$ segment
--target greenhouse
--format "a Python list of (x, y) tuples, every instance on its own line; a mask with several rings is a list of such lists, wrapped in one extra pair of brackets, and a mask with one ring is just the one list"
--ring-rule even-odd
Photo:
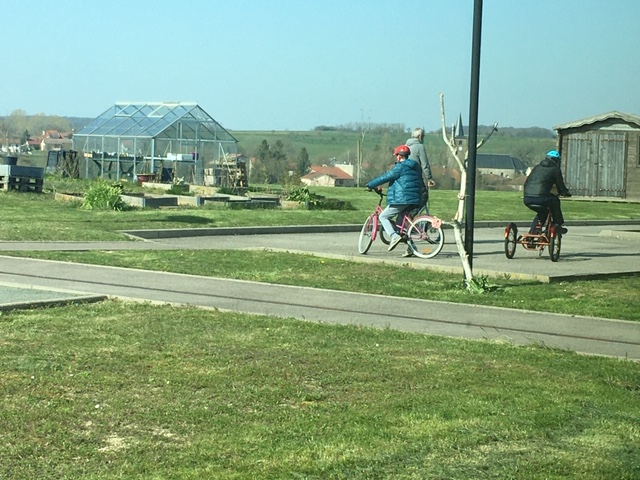
[(88, 178), (100, 178), (114, 180), (141, 180), (168, 183), (183, 182), (196, 185), (206, 185), (232, 187), (246, 187), (247, 171), (237, 149), (237, 140), (195, 103), (176, 102), (140, 103), (117, 103), (73, 136), (74, 148), (77, 152), (79, 177)]

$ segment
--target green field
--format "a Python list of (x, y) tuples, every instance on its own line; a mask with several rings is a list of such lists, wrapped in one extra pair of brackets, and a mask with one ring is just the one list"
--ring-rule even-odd
[[(91, 182), (73, 181), (48, 176), (45, 180), (45, 194), (0, 192), (0, 199), (3, 214), (0, 218), (0, 240), (106, 240), (127, 239), (118, 231), (139, 229), (221, 227), (227, 226), (282, 225), (362, 224), (375, 207), (377, 196), (360, 188), (339, 188), (323, 187), (311, 188), (311, 192), (347, 202), (353, 206), (353, 210), (337, 211), (329, 210), (235, 209), (213, 203), (203, 208), (152, 209), (119, 211), (92, 211), (83, 209), (76, 203), (59, 202), (54, 200), (54, 191), (86, 191)], [(504, 221), (527, 220), (533, 216), (523, 204), (520, 192), (507, 192), (478, 191), (476, 195), (475, 219)], [(562, 203), (567, 220), (620, 219), (636, 219), (640, 217), (636, 203), (593, 202), (568, 199)], [(457, 210), (457, 190), (433, 190), (430, 194), (430, 213), (451, 221)], [(141, 190), (137, 185), (127, 185), (127, 189)], [(275, 187), (274, 192), (280, 191), (280, 187)]]
[[(360, 137), (360, 132), (330, 131), (305, 131), (301, 132), (277, 131), (262, 132), (254, 131), (231, 131), (239, 142), (239, 150), (249, 156), (254, 155), (263, 139), (272, 145), (278, 140), (282, 141), (289, 159), (295, 159), (301, 148), (306, 147), (312, 164), (324, 164), (335, 158), (338, 163), (355, 163), (356, 145)], [(534, 164), (542, 159), (547, 151), (556, 146), (554, 139), (544, 138), (516, 138), (502, 135), (498, 132), (478, 151), (485, 153), (509, 154), (519, 158), (528, 164)], [(382, 134), (371, 132), (366, 134), (363, 144), (363, 162), (374, 156), (378, 151), (392, 148), (406, 141), (409, 137), (409, 133)], [(449, 160), (448, 148), (439, 134), (428, 134), (425, 139), (425, 147), (433, 165), (447, 165)]]

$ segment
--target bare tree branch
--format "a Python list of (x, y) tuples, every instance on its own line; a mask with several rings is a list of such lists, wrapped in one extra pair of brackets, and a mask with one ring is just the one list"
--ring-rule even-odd
[[(456, 243), (468, 286), (473, 279), (473, 274), (467, 253), (464, 247), (461, 224), (464, 214), (466, 194), (466, 189), (468, 149), (464, 152), (464, 159), (459, 158), (461, 151), (456, 147), (455, 130), (455, 126), (452, 127), (451, 134), (447, 137), (446, 127), (444, 97), (444, 93), (440, 93), (441, 119), (443, 140), (448, 145), (449, 152), (456, 162), (461, 171), (460, 188), (458, 196), (458, 208), (452, 222), (445, 222), (453, 227)], [(486, 142), (497, 129), (497, 123), (494, 124), (491, 130), (481, 141), (477, 143), (477, 148), (481, 148)]]

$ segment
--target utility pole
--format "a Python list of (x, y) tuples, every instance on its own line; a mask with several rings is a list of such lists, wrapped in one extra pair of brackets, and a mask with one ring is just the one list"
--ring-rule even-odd
[(361, 147), (361, 141), (359, 138), (356, 142), (356, 153), (357, 175), (357, 179), (356, 183), (358, 188), (360, 187), (361, 177), (362, 158)]

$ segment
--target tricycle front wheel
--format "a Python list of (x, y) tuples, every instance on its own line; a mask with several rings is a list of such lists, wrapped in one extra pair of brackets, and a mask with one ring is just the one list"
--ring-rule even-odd
[(512, 259), (514, 256), (517, 243), (517, 239), (518, 231), (516, 223), (509, 223), (506, 228), (505, 231), (504, 249), (505, 255), (508, 259)]

